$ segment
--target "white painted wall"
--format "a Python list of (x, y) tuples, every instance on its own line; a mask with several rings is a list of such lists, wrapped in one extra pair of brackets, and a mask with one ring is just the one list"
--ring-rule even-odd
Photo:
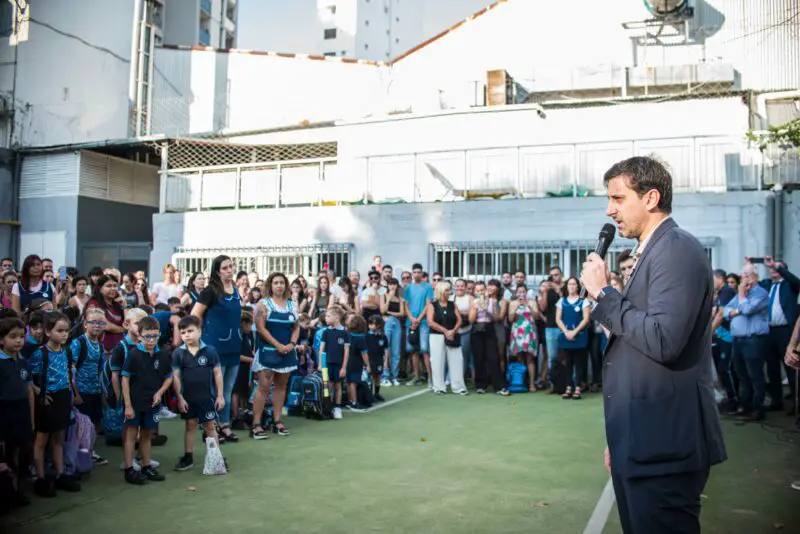
[[(126, 137), (128, 129), (128, 87), (133, 1), (98, 2), (89, 0), (75, 0), (68, 2), (30, 2), (31, 16), (39, 23), (31, 21), (28, 40), (18, 44), (17, 51), (15, 125), (11, 146), (39, 146)], [(0, 42), (0, 91), (10, 96), (14, 78), (14, 49), (6, 41)]]
[(155, 76), (153, 132), (175, 134), (190, 132), (207, 132), (216, 130), (241, 131), (350, 117), (365, 116), (385, 107), (385, 68), (359, 63), (346, 63), (336, 59), (325, 60), (203, 51), (160, 49), (156, 52), (157, 71)]
[[(572, 240), (594, 243), (598, 229), (609, 220), (604, 215), (606, 201), (602, 198), (544, 199), (414, 204), (379, 206), (305, 208), (209, 211), (178, 214), (161, 214), (154, 216), (154, 246), (151, 258), (151, 273), (159, 266), (170, 261), (176, 247), (202, 248), (250, 247), (326, 243), (350, 243), (354, 244), (355, 266), (363, 272), (367, 269), (374, 255), (379, 254), (397, 270), (410, 268), (412, 262), (427, 262), (429, 244), (434, 242), (529, 241)], [(715, 266), (731, 270), (739, 268), (744, 255), (759, 256), (767, 251), (766, 192), (675, 196), (673, 215), (676, 221), (699, 238), (720, 240), (715, 253)], [(274, 228), (281, 227), (281, 232), (242, 232), (241, 228)], [(800, 217), (797, 204), (788, 206), (795, 218)], [(788, 259), (800, 262), (796, 250)]]

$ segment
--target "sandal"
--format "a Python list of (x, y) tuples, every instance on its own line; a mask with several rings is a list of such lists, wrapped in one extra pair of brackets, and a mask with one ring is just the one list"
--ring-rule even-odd
[(572, 399), (574, 400), (578, 400), (582, 399), (581, 390), (582, 389), (578, 387), (572, 395)]
[(277, 421), (273, 423), (272, 428), (273, 433), (282, 436), (289, 436), (290, 434), (289, 430), (285, 426), (281, 421)]
[(259, 425), (252, 427), (250, 434), (251, 438), (258, 440), (264, 440), (269, 437), (265, 430)]
[(238, 436), (231, 431), (230, 427), (224, 427), (220, 429), (219, 435), (227, 442), (235, 443), (239, 441)]
[(562, 396), (563, 399), (571, 399), (572, 397), (572, 388), (568, 386)]

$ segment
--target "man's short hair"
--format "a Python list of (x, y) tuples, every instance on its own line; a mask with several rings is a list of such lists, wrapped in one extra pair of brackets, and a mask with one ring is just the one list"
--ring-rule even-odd
[(423, 268), (422, 264), (418, 263), (414, 263), (412, 266), (412, 271), (417, 270), (423, 270)]
[(727, 278), (727, 274), (725, 270), (721, 269), (717, 269), (713, 271), (713, 273), (714, 277), (719, 278), (724, 280)]
[(632, 257), (631, 255), (632, 253), (631, 249), (624, 249), (618, 256), (617, 262), (618, 266)]
[(657, 208), (661, 211), (668, 214), (672, 212), (672, 178), (666, 166), (653, 157), (636, 156), (614, 164), (604, 175), (604, 183), (607, 187), (609, 181), (617, 177), (625, 177), (630, 188), (636, 192), (639, 197), (653, 189), (659, 192), (660, 196)]

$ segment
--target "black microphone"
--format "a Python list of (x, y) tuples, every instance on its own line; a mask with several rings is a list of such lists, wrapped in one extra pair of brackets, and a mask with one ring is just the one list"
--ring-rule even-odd
[[(606, 223), (602, 228), (598, 236), (598, 241), (594, 252), (597, 253), (604, 261), (608, 250), (615, 237), (616, 229), (614, 225), (610, 223)], [(584, 286), (581, 291), (580, 296), (581, 299), (586, 298), (586, 290)]]

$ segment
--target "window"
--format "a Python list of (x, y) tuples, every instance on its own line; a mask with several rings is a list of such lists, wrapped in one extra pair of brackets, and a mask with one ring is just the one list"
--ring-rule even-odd
[(400, 22), (400, 18), (398, 17), (396, 17), (396, 22), (400, 23), (398, 22)]
[(369, 45), (368, 43), (364, 43), (366, 44), (364, 45), (365, 49), (369, 49)]
[(337, 55), (336, 52), (324, 52), (323, 55), (326, 56), (331, 57), (335, 57)]
[(331, 28), (329, 29), (325, 29), (324, 32), (324, 38), (325, 40), (336, 39), (337, 35), (337, 29), (335, 28)]
[(14, 10), (11, 3), (4, 1), (0, 6), (0, 37), (8, 37), (12, 34), (14, 23), (13, 25)]
[(399, 38), (395, 38), (395, 43), (399, 43), (400, 42)]
[(369, 20), (365, 20), (365, 26), (369, 26), (370, 24)]
[(335, 15), (336, 13), (337, 6), (335, 5), (329, 5), (331, 6), (327, 6), (327, 10), (331, 13), (329, 14)]

